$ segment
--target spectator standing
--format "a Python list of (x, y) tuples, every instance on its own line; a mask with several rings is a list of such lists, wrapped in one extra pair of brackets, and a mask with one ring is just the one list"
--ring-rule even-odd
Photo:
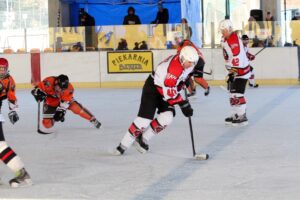
[(275, 27), (274, 29), (275, 25), (274, 22), (274, 18), (271, 13), (272, 12), (268, 11), (265, 19), (266, 26), (265, 27), (268, 31), (268, 37), (271, 36), (273, 36), (275, 33)]
[(155, 20), (150, 23), (155, 24), (167, 24), (169, 20), (169, 13), (167, 8), (164, 8), (162, 2), (159, 2), (158, 5), (158, 10)]
[(128, 25), (141, 24), (141, 22), (139, 16), (135, 15), (135, 10), (134, 8), (130, 6), (128, 9), (128, 15), (125, 16), (123, 21), (123, 25)]
[(190, 27), (186, 18), (182, 18), (181, 21), (181, 23), (183, 27), (184, 38), (190, 40), (192, 36), (192, 28)]

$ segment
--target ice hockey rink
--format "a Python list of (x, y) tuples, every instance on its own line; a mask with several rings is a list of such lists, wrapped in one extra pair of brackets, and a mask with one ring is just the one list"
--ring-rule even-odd
[[(207, 98), (203, 94), (203, 90), (198, 87), (196, 98), (191, 99), (194, 110), (193, 123), (196, 153), (209, 153), (210, 159), (203, 161), (193, 159), (188, 119), (183, 116), (179, 108), (172, 124), (162, 134), (150, 140), (150, 151), (146, 154), (140, 154), (133, 146), (122, 156), (114, 156), (110, 154), (120, 141), (137, 113), (142, 89), (76, 89), (75, 94), (76, 99), (91, 111), (103, 123), (100, 130), (96, 129), (88, 122), (70, 112), (67, 113), (65, 122), (56, 124), (54, 133), (49, 135), (41, 135), (37, 133), (37, 105), (29, 90), (17, 90), (20, 120), (13, 126), (9, 121), (5, 121), (4, 130), (7, 142), (21, 157), (34, 182), (33, 187), (10, 189), (7, 183), (13, 175), (2, 163), (0, 167), (1, 183), (0, 188), (0, 199), (92, 199), (115, 200), (234, 200), (293, 200), (300, 199), (300, 145), (299, 118), (300, 114), (299, 103), (300, 95), (299, 86), (262, 86), (257, 89), (248, 88), (246, 92), (248, 103), (247, 111), (250, 125), (243, 127), (232, 127), (224, 125), (224, 118), (228, 116), (230, 110), (229, 106), (228, 93), (215, 85)], [(7, 106), (5, 101), (3, 107), (3, 113), (7, 120)]]

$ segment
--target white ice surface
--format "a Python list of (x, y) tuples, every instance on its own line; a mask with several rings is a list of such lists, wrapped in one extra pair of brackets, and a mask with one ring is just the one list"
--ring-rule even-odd
[[(103, 123), (100, 130), (96, 129), (88, 122), (68, 111), (65, 122), (55, 124), (55, 133), (48, 135), (41, 135), (36, 132), (37, 120), (37, 106), (29, 90), (18, 90), (20, 121), (13, 126), (7, 119), (4, 125), (4, 130), (7, 142), (21, 157), (34, 182), (32, 187), (16, 189), (9, 188), (7, 182), (14, 176), (2, 163), (0, 167), (0, 176), (3, 183), (0, 187), (0, 199), (90, 199), (113, 200), (263, 200), (300, 200), (300, 108), (300, 91), (298, 86), (293, 87), (263, 87), (256, 89), (247, 89), (248, 111), (249, 125), (245, 127), (229, 127), (224, 125), (224, 118), (228, 116), (229, 110), (228, 94), (218, 87), (213, 87), (209, 96), (205, 98), (200, 87), (197, 91), (197, 98), (191, 100), (195, 112), (192, 118), (193, 123), (196, 151), (210, 154), (210, 159), (206, 161), (200, 161), (192, 159), (192, 152), (188, 121), (177, 107), (177, 114), (172, 124), (161, 134), (150, 141), (150, 152), (143, 155), (137, 152), (132, 146), (123, 157), (109, 155), (120, 141), (137, 113), (140, 101), (141, 89), (76, 89), (75, 94), (76, 99), (89, 109)], [(7, 117), (7, 105), (4, 101), (2, 113)]]

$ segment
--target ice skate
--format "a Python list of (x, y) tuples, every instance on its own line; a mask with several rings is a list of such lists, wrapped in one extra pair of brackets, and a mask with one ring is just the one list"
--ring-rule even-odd
[(235, 116), (232, 121), (232, 125), (235, 126), (244, 126), (248, 124), (248, 120), (246, 116), (246, 114), (244, 114), (240, 116), (236, 115)]
[(147, 152), (149, 149), (149, 148), (148, 144), (144, 142), (142, 138), (142, 134), (140, 134), (136, 139), (134, 143), (135, 146), (137, 150), (138, 151), (143, 154)]
[(118, 147), (117, 146), (113, 153), (113, 155), (118, 156), (123, 155), (125, 151), (125, 150), (120, 143)]
[(250, 84), (249, 82), (249, 86), (253, 88), (258, 88), (259, 86), (259, 84)]
[(30, 186), (32, 185), (32, 181), (29, 175), (25, 169), (23, 167), (17, 174), (17, 176), (9, 181), (10, 186), (14, 188), (25, 187)]
[(193, 89), (189, 94), (188, 92), (187, 97), (191, 97), (196, 95), (196, 89)]
[(95, 118), (90, 121), (98, 130), (100, 128), (101, 124), (96, 118)]
[(229, 117), (225, 118), (225, 124), (228, 125), (232, 125), (233, 117)]

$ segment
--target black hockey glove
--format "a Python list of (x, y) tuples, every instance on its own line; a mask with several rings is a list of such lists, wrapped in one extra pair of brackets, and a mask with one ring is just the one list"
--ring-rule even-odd
[(40, 102), (45, 100), (46, 96), (47, 96), (45, 92), (43, 92), (40, 88), (36, 88), (32, 90), (31, 93), (33, 95), (37, 102), (41, 101)]
[(9, 118), (11, 123), (14, 124), (19, 120), (19, 117), (16, 111), (10, 111), (8, 115)]
[(57, 109), (53, 117), (53, 118), (55, 121), (59, 121), (64, 122), (65, 118), (64, 118), (66, 111), (60, 108), (57, 108)]
[(207, 89), (205, 89), (204, 95), (207, 96), (208, 96), (210, 92), (210, 88), (209, 85)]
[(180, 104), (179, 102), (180, 109), (181, 107), (182, 113), (183, 113), (185, 117), (191, 117), (193, 114), (193, 110), (190, 104), (187, 100), (182, 101)]
[(227, 84), (231, 84), (234, 80), (234, 74), (233, 73), (229, 73), (227, 76), (227, 81), (226, 79)]

